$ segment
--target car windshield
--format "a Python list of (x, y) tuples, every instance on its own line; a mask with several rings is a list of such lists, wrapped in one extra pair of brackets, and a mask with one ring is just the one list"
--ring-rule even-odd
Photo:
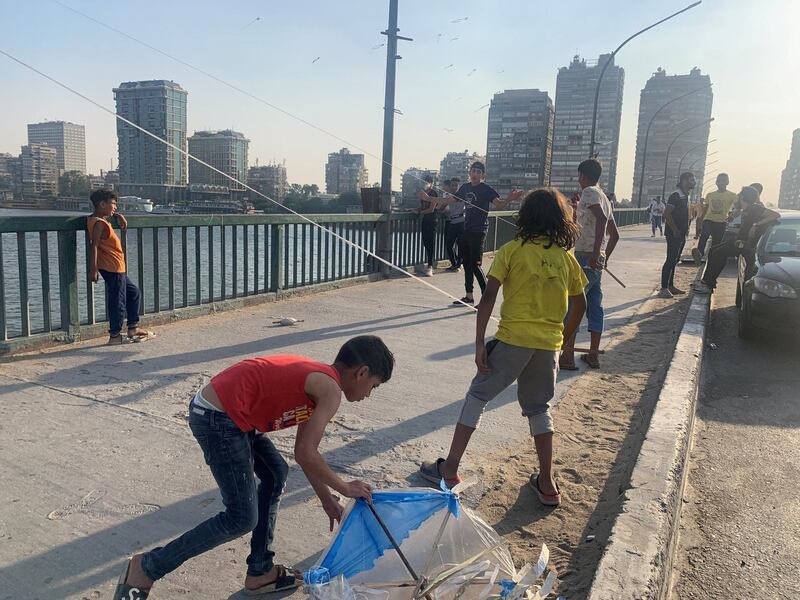
[(792, 220), (778, 222), (768, 233), (763, 247), (765, 254), (785, 256), (797, 256), (800, 252), (800, 220)]

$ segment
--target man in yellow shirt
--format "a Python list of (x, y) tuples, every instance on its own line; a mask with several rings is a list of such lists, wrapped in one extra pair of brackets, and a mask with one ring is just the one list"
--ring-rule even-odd
[(719, 248), (723, 241), (724, 235), (728, 220), (728, 215), (737, 198), (736, 194), (728, 190), (729, 178), (727, 174), (721, 172), (716, 179), (717, 191), (711, 192), (706, 196), (701, 213), (698, 218), (703, 223), (697, 248), (692, 249), (692, 255), (696, 264), (700, 263), (704, 255), (707, 242), (710, 236), (712, 241), (711, 249)]
[[(574, 255), (569, 252), (577, 239), (578, 229), (572, 218), (571, 207), (561, 193), (551, 187), (529, 192), (519, 211), (516, 237), (498, 251), (490, 270), (486, 287), (478, 306), (475, 349), (475, 361), (478, 370), (467, 393), (453, 437), (448, 457), (421, 464), (420, 473), (426, 479), (438, 484), (442, 479), (450, 488), (460, 482), (458, 470), (461, 459), (488, 403), (516, 380), (518, 384), (518, 399), (523, 416), (527, 417), (539, 460), (539, 470), (531, 475), (530, 484), (542, 504), (560, 505), (561, 497), (552, 473), (552, 453), (553, 423), (549, 408), (555, 389), (559, 352), (565, 339), (570, 339), (578, 327), (586, 308), (584, 289), (587, 279)], [(498, 329), (494, 340), (485, 343), (486, 329), (501, 285), (504, 297)]]

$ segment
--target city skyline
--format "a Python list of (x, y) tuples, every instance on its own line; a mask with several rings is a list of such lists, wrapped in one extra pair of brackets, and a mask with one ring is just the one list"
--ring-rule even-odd
[[(575, 54), (597, 56), (619, 43), (604, 36), (585, 36), (578, 41), (558, 33), (573, 25), (581, 14), (592, 23), (592, 31), (620, 31), (619, 39), (661, 16), (654, 7), (627, 6), (623, 17), (587, 2), (553, 12), (539, 44), (514, 34), (478, 53), (467, 51), (471, 40), (508, 22), (536, 21), (537, 7), (511, 1), (501, 14), (490, 13), (476, 2), (447, 2), (431, 7), (424, 20), (416, 16), (412, 2), (400, 2), (400, 28), (416, 41), (403, 45), (399, 68), (396, 131), (394, 189), (399, 189), (402, 170), (414, 165), (434, 167), (447, 152), (468, 147), (481, 154), (485, 147), (487, 105), (494, 93), (505, 89), (538, 88), (554, 97), (557, 72)], [(200, 2), (186, 17), (186, 34), (167, 32), (166, 22), (180, 11), (168, 6), (163, 24), (146, 19), (147, 1), (138, 7), (112, 7), (88, 0), (74, 6), (106, 22), (126, 22), (134, 34), (346, 139), (353, 153), (367, 150), (366, 167), (378, 174), (382, 113), (384, 49), (370, 50), (383, 41), (378, 32), (385, 27), (386, 5), (362, 2), (343, 12), (321, 5), (315, 23), (304, 23), (299, 7), (277, 6), (273, 16), (288, 27), (269, 30), (276, 35), (266, 42), (257, 30), (240, 37), (235, 27), (223, 35), (232, 52), (243, 52), (232, 65), (231, 55), (211, 48), (192, 29), (207, 33), (215, 12), (213, 4)], [(786, 160), (786, 140), (800, 121), (800, 115), (790, 99), (797, 96), (798, 83), (787, 77), (781, 93), (765, 97), (755, 93), (782, 72), (781, 63), (799, 55), (791, 46), (788, 25), (800, 10), (783, 1), (756, 8), (741, 3), (705, 1), (699, 8), (636, 39), (616, 57), (616, 64), (625, 69), (626, 79), (616, 191), (619, 198), (631, 196), (639, 91), (660, 65), (670, 73), (686, 73), (696, 65), (714, 77), (715, 100), (713, 133), (720, 167), (730, 173), (733, 187), (757, 180), (764, 182), (767, 201), (777, 201), (780, 174)], [(111, 105), (109, 90), (123, 80), (162, 78), (178, 81), (192, 93), (188, 130), (234, 128), (252, 139), (250, 163), (286, 159), (294, 181), (323, 186), (325, 156), (345, 144), (308, 128), (127, 40), (112, 38), (122, 54), (93, 52), (85, 37), (110, 34), (67, 10), (46, 11), (25, 6), (11, 14), (8, 49), (106, 105)], [(55, 118), (86, 124), (88, 171), (106, 170), (116, 154), (113, 119), (6, 61), (0, 63), (0, 74), (13, 90), (10, 109), (0, 117), (0, 152), (14, 152), (25, 143), (24, 124)], [(64, 51), (57, 56), (25, 39), (12, 24), (32, 18), (39, 20), (52, 43), (63, 43)], [(742, 20), (753, 34), (738, 42), (734, 52), (718, 58), (711, 50), (725, 43)], [(421, 76), (443, 93), (418, 93)], [(469, 21), (451, 25), (453, 11), (474, 15)], [(258, 4), (245, 1), (241, 10), (259, 12)], [(692, 43), (675, 45), (676, 36)]]

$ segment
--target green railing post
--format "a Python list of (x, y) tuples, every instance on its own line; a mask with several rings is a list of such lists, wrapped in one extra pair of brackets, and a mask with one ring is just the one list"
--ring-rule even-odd
[(75, 341), (79, 339), (80, 333), (77, 263), (77, 231), (58, 231), (57, 236), (59, 268), (60, 300), (61, 329), (65, 332), (68, 341)]
[(285, 234), (284, 225), (280, 224), (272, 224), (270, 227), (271, 261), (270, 277), (271, 275), (270, 288), (272, 291), (277, 292), (283, 288), (284, 280), (284, 254)]

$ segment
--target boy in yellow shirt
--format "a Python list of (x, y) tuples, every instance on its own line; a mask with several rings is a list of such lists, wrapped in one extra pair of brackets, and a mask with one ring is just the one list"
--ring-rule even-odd
[(722, 244), (728, 220), (728, 215), (737, 199), (737, 194), (728, 190), (729, 178), (726, 173), (720, 173), (716, 179), (717, 191), (711, 192), (705, 198), (698, 220), (702, 222), (700, 236), (697, 247), (692, 250), (692, 255), (696, 264), (700, 263), (704, 255), (707, 242), (710, 236), (712, 244), (711, 249), (719, 248)]
[[(527, 417), (539, 460), (539, 472), (531, 475), (530, 483), (543, 505), (559, 505), (562, 499), (552, 474), (552, 450), (553, 424), (548, 404), (554, 396), (559, 354), (564, 339), (570, 339), (578, 327), (586, 308), (584, 289), (587, 279), (575, 257), (569, 251), (574, 245), (578, 232), (568, 201), (554, 188), (542, 188), (529, 193), (522, 203), (517, 220), (517, 232), (514, 240), (504, 245), (497, 253), (488, 275), (488, 283), (478, 306), (475, 349), (475, 360), (478, 370), (468, 392), (456, 427), (447, 459), (442, 458), (421, 464), (420, 472), (425, 479), (438, 483), (442, 478), (450, 488), (459, 482), (458, 469), (462, 457), (488, 403), (516, 380), (518, 384), (518, 398), (523, 416)], [(505, 289), (500, 322), (494, 339), (485, 343), (486, 329), (501, 285)], [(571, 305), (565, 322), (569, 300)]]

